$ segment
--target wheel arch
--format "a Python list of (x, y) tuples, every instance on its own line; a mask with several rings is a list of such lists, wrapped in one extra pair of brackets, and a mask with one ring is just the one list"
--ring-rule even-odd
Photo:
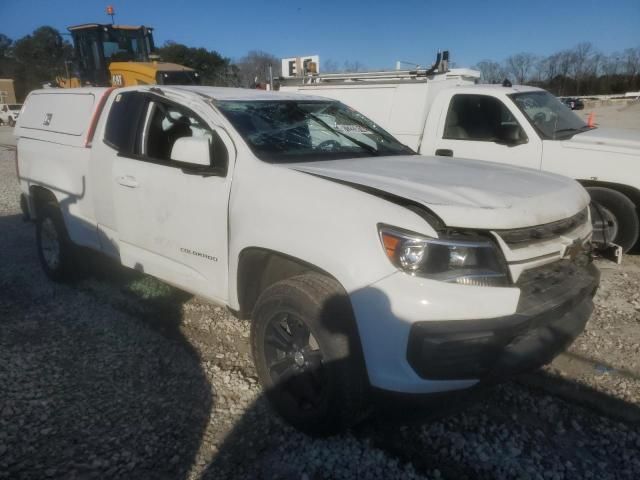
[(584, 188), (595, 187), (607, 188), (618, 192), (625, 195), (633, 202), (636, 207), (636, 210), (640, 211), (640, 189), (628, 185), (610, 182), (606, 182), (597, 180), (589, 180), (579, 179), (578, 181)]
[(237, 290), (239, 309), (239, 315), (243, 318), (248, 318), (251, 314), (257, 300), (261, 293), (267, 288), (277, 282), (308, 272), (315, 272), (331, 278), (341, 285), (335, 277), (321, 268), (298, 258), (276, 251), (260, 247), (248, 247), (240, 251), (237, 272)]
[(45, 204), (53, 203), (59, 207), (58, 200), (53, 192), (48, 188), (38, 185), (33, 185), (29, 187), (29, 197), (28, 202), (30, 215), (32, 219), (37, 219), (40, 211)]

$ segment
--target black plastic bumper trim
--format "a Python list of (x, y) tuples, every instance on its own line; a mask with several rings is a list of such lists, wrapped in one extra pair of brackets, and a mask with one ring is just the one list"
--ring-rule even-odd
[(579, 266), (566, 262), (560, 269), (556, 266), (540, 268), (523, 280), (521, 297), (516, 314), (490, 319), (450, 321), (428, 321), (416, 323), (411, 327), (407, 351), (408, 362), (421, 378), (437, 380), (472, 379), (485, 379), (505, 376), (532, 370), (551, 361), (555, 356), (568, 347), (584, 329), (593, 309), (592, 299), (599, 283), (600, 273), (593, 264)]

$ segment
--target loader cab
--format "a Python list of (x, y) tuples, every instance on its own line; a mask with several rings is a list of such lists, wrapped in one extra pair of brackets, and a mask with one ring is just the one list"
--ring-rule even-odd
[(76, 63), (73, 78), (60, 82), (61, 86), (108, 86), (119, 87), (154, 84), (169, 85), (200, 85), (200, 74), (191, 68), (177, 64), (159, 61), (153, 54), (155, 50), (152, 33), (153, 28), (142, 26), (133, 26), (94, 24), (86, 24), (69, 28), (75, 44)]
[(86, 24), (75, 26), (69, 28), (74, 41), (78, 72), (82, 85), (106, 86), (110, 85), (112, 80), (109, 65), (113, 62), (148, 62), (154, 49), (152, 29), (144, 26), (131, 26), (100, 24)]

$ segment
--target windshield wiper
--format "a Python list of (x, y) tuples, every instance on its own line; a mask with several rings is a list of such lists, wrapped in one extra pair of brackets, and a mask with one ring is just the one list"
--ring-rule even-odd
[(346, 134), (334, 129), (328, 124), (323, 120), (310, 112), (304, 112), (309, 116), (322, 125), (326, 128), (335, 133), (342, 136), (375, 156), (379, 156), (380, 152), (373, 147)]
[(572, 132), (579, 133), (589, 130), (590, 130), (594, 127), (588, 127), (590, 126), (586, 125), (585, 126), (577, 128), (565, 128), (559, 129), (554, 131), (553, 134), (554, 139), (556, 138), (557, 134), (562, 133)]

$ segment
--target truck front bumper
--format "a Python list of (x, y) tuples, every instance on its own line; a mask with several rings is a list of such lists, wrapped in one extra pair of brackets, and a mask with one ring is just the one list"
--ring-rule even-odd
[[(479, 382), (534, 369), (550, 361), (570, 344), (583, 330), (593, 310), (592, 298), (597, 289), (600, 273), (592, 263), (563, 260), (526, 271), (512, 288), (471, 287), (419, 280), (404, 274), (400, 277), (391, 276), (351, 297), (357, 319), (370, 381), (373, 386), (386, 390), (410, 393), (431, 393), (470, 387)], [(415, 302), (407, 307), (411, 299)]]
[(479, 320), (419, 322), (413, 324), (410, 332), (407, 353), (407, 361), (421, 378), (439, 380), (478, 378), (483, 379), (515, 374), (537, 368), (549, 362), (557, 355), (568, 347), (583, 330), (593, 310), (592, 298), (599, 282), (599, 271), (592, 265), (580, 267), (568, 262), (565, 266), (545, 267), (526, 273), (521, 281), (521, 295), (516, 314), (498, 318)]

